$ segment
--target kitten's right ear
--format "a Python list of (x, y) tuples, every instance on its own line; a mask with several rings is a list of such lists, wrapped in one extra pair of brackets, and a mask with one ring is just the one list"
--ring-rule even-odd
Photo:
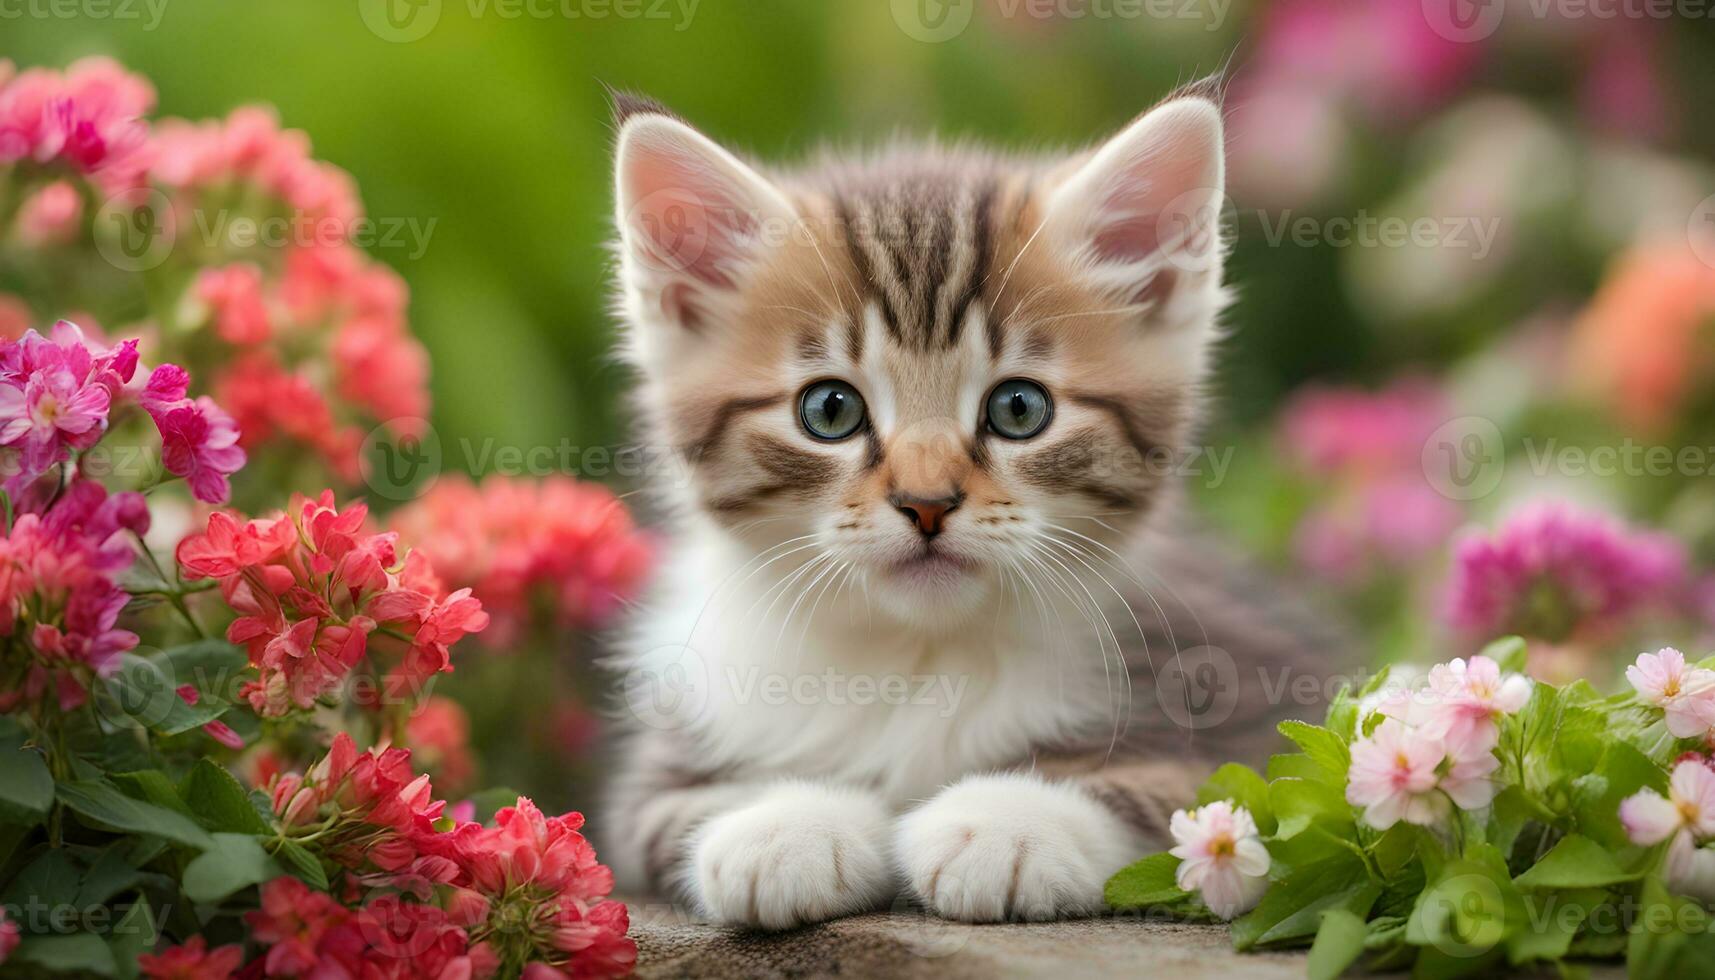
[(628, 282), (667, 319), (693, 331), (742, 285), (751, 268), (761, 259), (772, 238), (796, 220), (794, 209), (781, 192), (749, 166), (656, 104), (627, 96), (615, 98), (615, 109), (620, 125), (616, 155), (616, 204)]

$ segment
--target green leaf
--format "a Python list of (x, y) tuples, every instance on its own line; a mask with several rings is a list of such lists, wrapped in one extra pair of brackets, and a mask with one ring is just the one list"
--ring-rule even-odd
[(34, 749), (21, 747), (0, 747), (0, 820), (7, 823), (34, 824), (45, 818), (52, 805), (54, 792), (52, 777), (41, 754)]
[(115, 976), (115, 963), (112, 951), (99, 935), (91, 933), (78, 933), (70, 935), (32, 936), (25, 938), (8, 961), (32, 963), (50, 971), (66, 973), (87, 972), (109, 977)]
[(205, 758), (198, 761), (181, 785), (179, 792), (203, 826), (214, 831), (259, 835), (271, 834), (274, 830), (257, 812), (244, 788), (227, 769)]
[(291, 840), (281, 840), (274, 845), (273, 854), (292, 874), (318, 891), (328, 891), (329, 882), (321, 862), (307, 849)]
[(1702, 911), (1684, 900), (1669, 894), (1658, 877), (1651, 875), (1645, 879), (1639, 896), (1639, 910), (1633, 918), (1626, 954), (1626, 973), (1631, 980), (1665, 980), (1678, 977), (1689, 945), (1689, 931), (1698, 927)]
[(110, 774), (108, 778), (122, 791), (132, 797), (194, 818), (195, 814), (164, 772), (157, 770), (136, 770), (128, 772)]
[(1260, 944), (1301, 940), (1311, 936), (1318, 930), (1320, 912), (1330, 908), (1362, 909), (1359, 914), (1366, 913), (1380, 890), (1369, 878), (1365, 865), (1351, 852), (1343, 851), (1336, 856), (1295, 870), (1269, 890), (1255, 909), (1234, 921), (1230, 929), (1236, 949), (1246, 950)]
[(92, 779), (57, 785), (57, 797), (67, 807), (99, 829), (107, 829), (153, 835), (206, 851), (215, 843), (208, 833), (187, 817), (172, 810), (131, 798), (109, 783)]
[(1491, 642), (1481, 650), (1480, 654), (1496, 661), (1503, 672), (1523, 672), (1527, 665), (1527, 645), (1525, 640), (1518, 636), (1508, 636)]
[(1350, 763), (1350, 752), (1345, 740), (1331, 730), (1299, 721), (1284, 721), (1277, 726), (1280, 733), (1293, 741), (1310, 757), (1325, 774), (1329, 782), (1344, 787)]
[(1189, 898), (1191, 894), (1177, 887), (1176, 872), (1181, 859), (1164, 852), (1149, 856), (1117, 872), (1104, 886), (1104, 899), (1109, 906), (1118, 909), (1134, 909), (1178, 903)]
[(120, 840), (105, 849), (84, 877), (76, 899), (77, 907), (87, 908), (104, 904), (120, 893), (136, 885), (141, 876), (139, 870), (132, 864), (129, 853), (129, 840)]
[(1228, 763), (1216, 770), (1199, 790), (1197, 801), (1199, 806), (1218, 801), (1228, 800), (1248, 810), (1263, 836), (1273, 835), (1275, 828), (1275, 822), (1269, 799), (1269, 788), (1267, 783), (1258, 773), (1246, 766), (1236, 763)]
[(1598, 887), (1527, 896), (1526, 904), (1527, 918), (1525, 927), (1511, 936), (1507, 945), (1508, 961), (1515, 966), (1534, 961), (1555, 961), (1567, 955), (1575, 938), (1594, 908), (1610, 899), (1612, 894)]
[(74, 903), (79, 891), (82, 869), (63, 848), (46, 849), (21, 871), (6, 887), (2, 904), (12, 907), (35, 905), (51, 907), (71, 907)]
[(1266, 777), (1271, 782), (1284, 778), (1294, 778), (1318, 781), (1325, 779), (1325, 770), (1305, 753), (1291, 753), (1289, 754), (1276, 754), (1270, 757), (1266, 770)]
[(221, 717), (231, 707), (226, 701), (212, 698), (200, 699), (197, 705), (189, 705), (176, 690), (186, 682), (178, 680), (162, 661), (127, 653), (121, 659), (120, 666), (108, 681), (108, 689), (114, 708), (140, 725), (162, 735), (175, 735), (201, 726)]
[(121, 980), (135, 980), (139, 973), (137, 960), (139, 955), (152, 950), (159, 938), (159, 928), (150, 905), (144, 897), (139, 896), (124, 913), (109, 934), (108, 943), (114, 960), (116, 976)]
[(1448, 862), (1430, 887), (1420, 895), (1407, 927), (1407, 942), (1432, 948), (1446, 957), (1472, 962), (1496, 952), (1511, 933), (1523, 928), (1527, 917), (1522, 896), (1507, 874), (1504, 861), (1490, 845), (1474, 845), (1468, 849), (1472, 856)]
[(212, 848), (190, 862), (183, 875), (182, 886), (186, 896), (198, 904), (214, 904), (248, 886), (260, 884), (283, 874), (282, 869), (266, 852), (256, 837), (246, 834), (216, 833)]
[(1333, 980), (1352, 966), (1363, 953), (1368, 935), (1368, 925), (1362, 917), (1343, 908), (1335, 908), (1324, 912), (1308, 957), (1306, 967), (1309, 980)]
[(1276, 838), (1289, 840), (1315, 823), (1324, 824), (1349, 839), (1354, 835), (1347, 830), (1353, 822), (1351, 805), (1347, 803), (1342, 790), (1326, 782), (1294, 778), (1279, 778), (1270, 783), (1270, 801), (1277, 823)]
[(1642, 874), (1625, 871), (1607, 849), (1587, 838), (1573, 834), (1562, 839), (1534, 865), (1516, 878), (1515, 883), (1521, 887), (1539, 889), (1570, 889), (1606, 886), (1636, 880)]

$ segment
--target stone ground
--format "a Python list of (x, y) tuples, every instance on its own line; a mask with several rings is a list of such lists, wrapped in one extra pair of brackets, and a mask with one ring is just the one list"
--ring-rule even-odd
[(639, 946), (638, 978), (919, 978), (988, 980), (994, 978), (1164, 977), (1179, 980), (1226, 978), (1298, 978), (1305, 974), (1302, 954), (1235, 954), (1224, 929), (1120, 917), (1033, 924), (965, 925), (909, 912), (867, 914), (780, 934), (733, 931), (688, 921), (680, 909), (632, 902), (632, 934)]
[[(868, 914), (784, 933), (765, 933), (731, 930), (691, 921), (681, 908), (630, 901), (633, 937), (640, 947), (636, 976), (643, 980), (761, 978), (768, 980), (808, 980), (837, 977), (864, 980), (990, 980), (996, 978), (1071, 980), (1087, 977), (1158, 977), (1167, 980), (1286, 980), (1305, 976), (1304, 953), (1234, 953), (1224, 928), (1116, 916), (1035, 924), (969, 925), (949, 922), (910, 911)], [(1620, 964), (1590, 964), (1590, 980), (1618, 980), (1625, 975)]]

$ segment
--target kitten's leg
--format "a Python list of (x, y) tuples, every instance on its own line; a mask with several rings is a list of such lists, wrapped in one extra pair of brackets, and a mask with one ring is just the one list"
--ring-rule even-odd
[(975, 922), (1051, 919), (1062, 915), (1094, 912), (1103, 906), (1102, 887), (1112, 874), (1153, 848), (1164, 846), (1168, 813), (1189, 799), (1191, 776), (1180, 766), (1139, 763), (1054, 781), (1032, 772), (970, 776), (950, 786), (897, 821), (895, 849), (905, 882), (925, 905), (944, 917)]

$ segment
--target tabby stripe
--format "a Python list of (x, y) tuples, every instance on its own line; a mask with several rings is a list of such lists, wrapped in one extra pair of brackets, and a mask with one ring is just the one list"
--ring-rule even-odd
[(700, 461), (707, 452), (717, 446), (728, 430), (732, 421), (740, 415), (773, 407), (783, 402), (786, 396), (778, 393), (764, 396), (743, 396), (731, 398), (719, 405), (701, 437), (682, 448), (681, 452), (693, 463)]
[(969, 262), (964, 286), (954, 302), (949, 319), (946, 344), (949, 348), (957, 345), (968, 310), (980, 294), (982, 285), (987, 278), (991, 260), (991, 241), (990, 212), (996, 189), (993, 184), (988, 184), (978, 193), (970, 219), (973, 233), (973, 238), (966, 252)]
[[(876, 271), (869, 255), (857, 234), (854, 215), (845, 199), (837, 198), (835, 204), (840, 227), (845, 237), (847, 247), (861, 277), (870, 290), (876, 293), (880, 301), (883, 320), (889, 334), (897, 340), (900, 336), (896, 313), (886, 291), (882, 289), (876, 275)], [(861, 316), (862, 310), (854, 311), (854, 316)]]
[(1154, 452), (1160, 448), (1158, 444), (1146, 438), (1136, 426), (1132, 413), (1126, 404), (1121, 400), (1113, 397), (1080, 393), (1073, 393), (1069, 396), (1075, 403), (1108, 413), (1113, 417), (1128, 441), (1144, 460), (1149, 459)]

